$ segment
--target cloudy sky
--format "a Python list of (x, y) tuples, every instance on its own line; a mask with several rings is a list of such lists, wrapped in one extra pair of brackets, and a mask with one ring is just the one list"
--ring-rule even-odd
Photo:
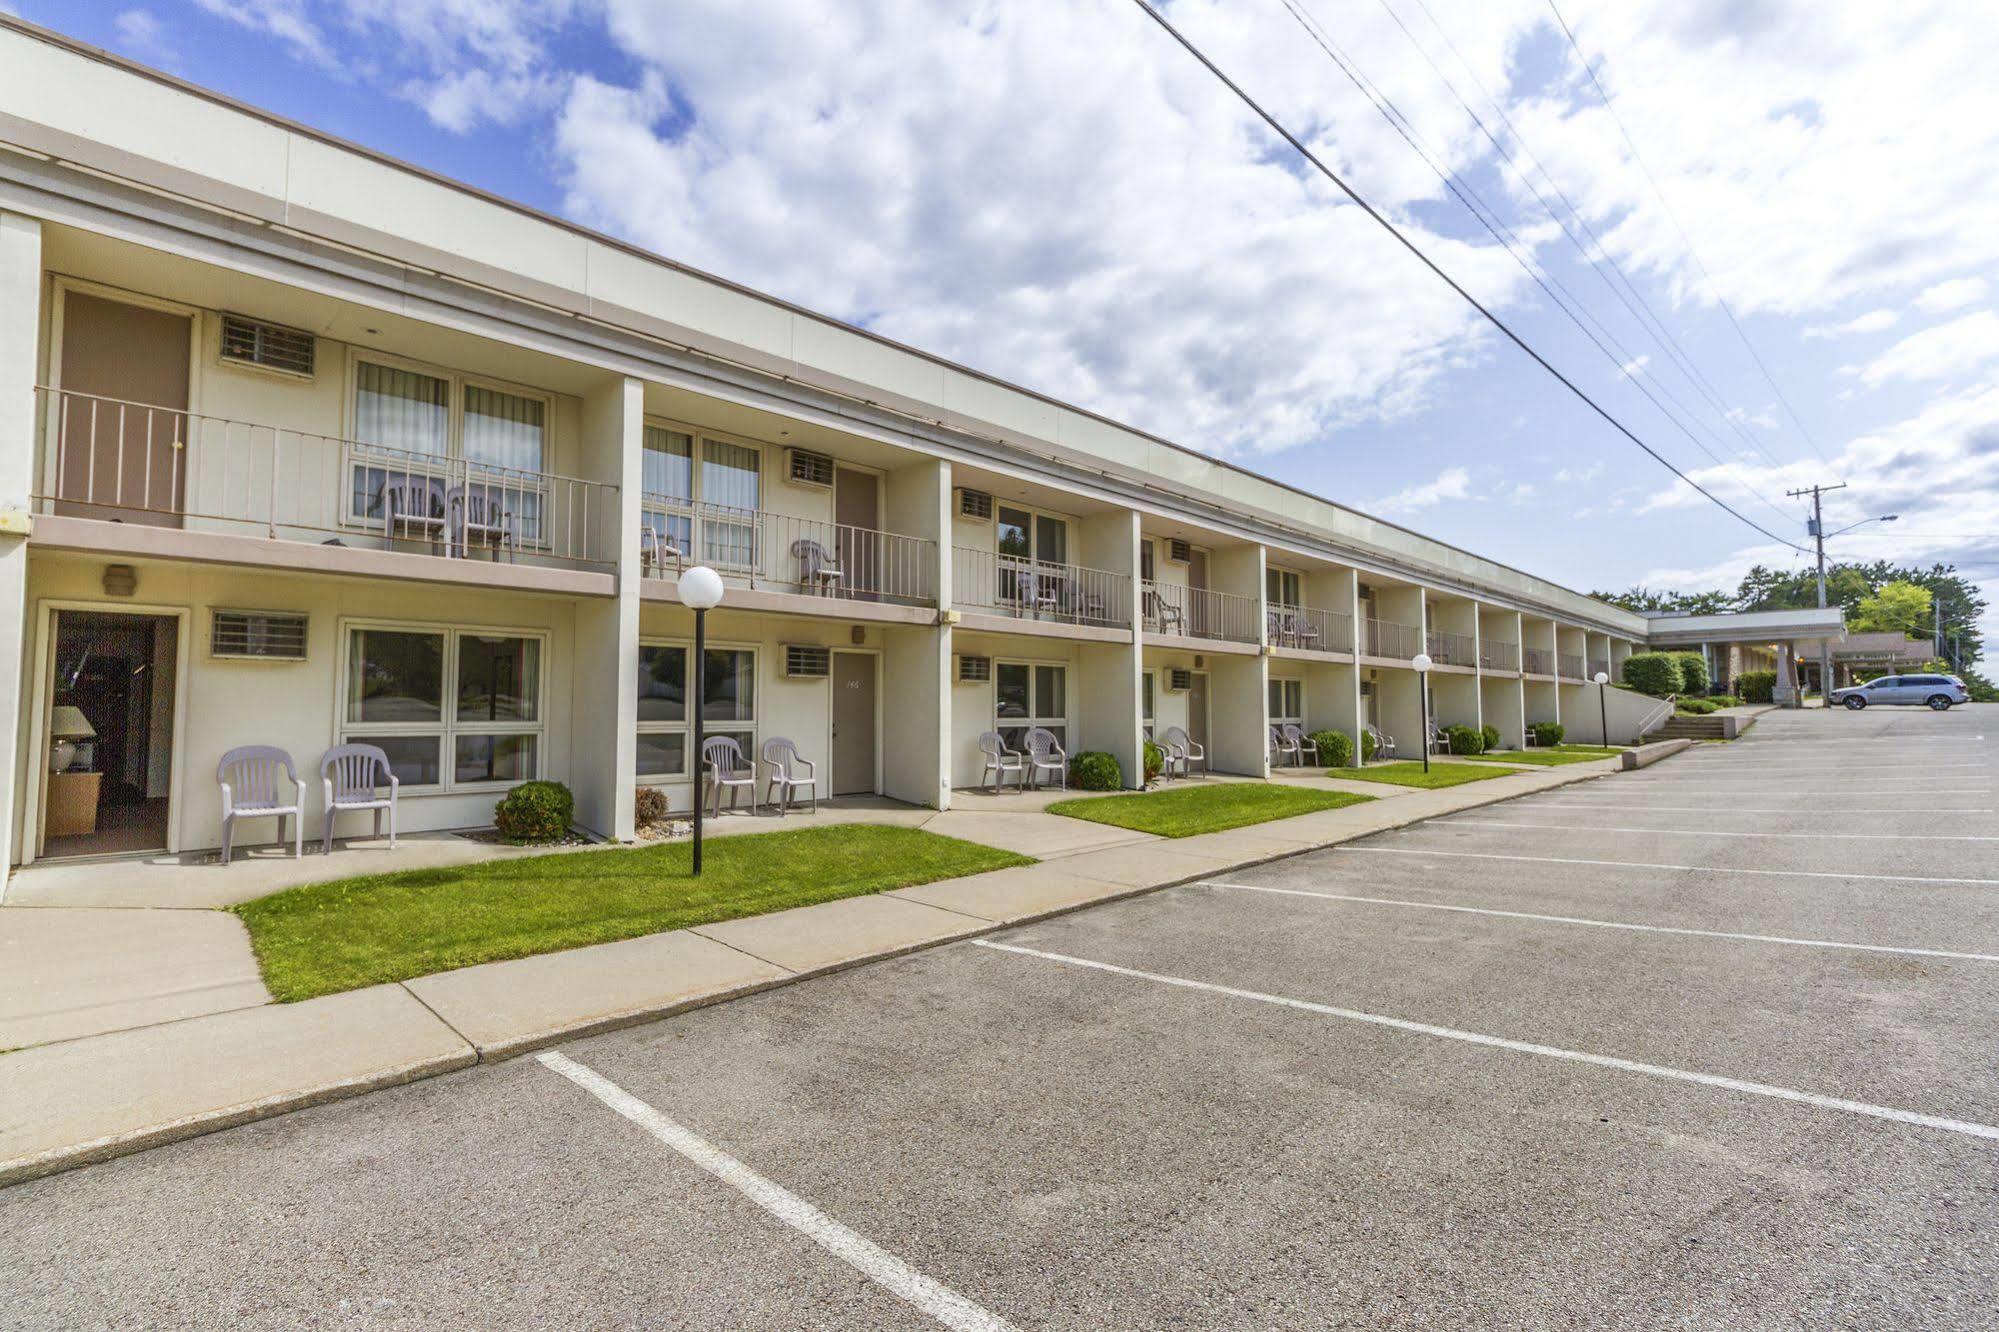
[(1582, 56), (1545, 0), (1173, 0), (1164, 12), (1454, 276), (1648, 443), (1777, 539), (1709, 505), (1570, 396), (1289, 151), (1129, 0), (113, 0), (0, 0), (25, 16), (259, 104), (1579, 587), (1730, 584), (1748, 564), (1803, 561), (1798, 485), (1843, 480), (1828, 526), (1895, 511), (1902, 520), (1839, 537), (1842, 557), (1956, 560), (1999, 596), (1999, 174), (1999, 8), (1984, 0), (1558, 0)]

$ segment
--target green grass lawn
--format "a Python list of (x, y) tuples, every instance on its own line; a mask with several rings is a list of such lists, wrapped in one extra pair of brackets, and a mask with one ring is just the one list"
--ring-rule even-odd
[(279, 1001), (291, 1001), (493, 961), (556, 951), (1031, 863), (1032, 858), (918, 830), (887, 826), (843, 826), (720, 837), (706, 842), (702, 878), (690, 877), (691, 845), (681, 842), (638, 848), (571, 852), (357, 877), (290, 889), (233, 907), (247, 927), (268, 988)]
[(1547, 767), (1597, 760), (1617, 755), (1623, 751), (1619, 748), (1581, 745), (1564, 745), (1559, 747), (1516, 751), (1496, 751), (1474, 756), (1468, 755), (1454, 756), (1459, 758), (1485, 762), (1515, 764)]
[(1428, 789), (1444, 788), (1508, 775), (1507, 770), (1496, 766), (1480, 766), (1434, 758), (1426, 775), (1419, 760), (1402, 761), (1359, 768), (1339, 768), (1326, 770), (1329, 777), (1376, 782)]
[(1282, 785), (1267, 785), (1244, 782), (1094, 798), (1065, 800), (1048, 806), (1047, 812), (1173, 838), (1178, 838), (1225, 830), (1373, 800), (1371, 796)]

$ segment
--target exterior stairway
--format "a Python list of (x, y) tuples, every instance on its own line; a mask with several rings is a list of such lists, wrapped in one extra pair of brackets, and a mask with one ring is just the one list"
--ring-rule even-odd
[(1721, 715), (1700, 716), (1676, 714), (1669, 718), (1661, 729), (1648, 738), (1653, 739), (1676, 739), (1683, 738), (1701, 740), (1730, 738), (1724, 719)]

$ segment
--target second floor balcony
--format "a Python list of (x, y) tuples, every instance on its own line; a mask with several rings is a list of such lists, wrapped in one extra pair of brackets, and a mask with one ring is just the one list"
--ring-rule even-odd
[(1592, 680), (1599, 674), (1609, 675), (1610, 669), (1610, 662), (1608, 657), (1592, 658), (1588, 664), (1588, 678)]
[(1431, 630), (1426, 637), (1426, 650), (1434, 664), (1469, 668), (1477, 665), (1477, 642), (1473, 636), (1454, 632)]
[(707, 564), (733, 585), (841, 601), (881, 602), (909, 606), (936, 605), (937, 542), (873, 529), (750, 509), (693, 501), (648, 491), (641, 499), (640, 561), (644, 576), (672, 579), (691, 564)]
[(1479, 643), (1481, 668), (1490, 670), (1511, 672), (1521, 669), (1521, 655), (1519, 645), (1511, 641), (1481, 636)]
[(953, 549), (953, 604), (961, 608), (1017, 618), (1097, 627), (1130, 629), (1132, 621), (1133, 580), (1126, 574), (959, 546)]
[(1422, 633), (1414, 626), (1368, 617), (1361, 624), (1361, 640), (1360, 651), (1362, 655), (1392, 660), (1411, 661), (1418, 653), (1422, 640)]
[(1557, 653), (1557, 673), (1563, 678), (1584, 679), (1584, 659), (1581, 654), (1571, 653)]
[(1554, 674), (1553, 659), (1554, 655), (1549, 649), (1526, 648), (1521, 652), (1522, 668), (1526, 673), (1546, 676)]
[(1271, 604), (1266, 611), (1266, 642), (1272, 646), (1302, 650), (1350, 654), (1354, 649), (1353, 618), (1350, 614), (1306, 606)]
[(413, 450), (42, 386), (36, 392), (43, 452), (32, 495), (38, 513), (142, 526), (533, 565), (613, 569), (617, 561), (618, 486), (512, 465), (498, 456)]
[(1143, 583), (1142, 608), (1145, 631), (1157, 635), (1212, 639), (1253, 644), (1262, 642), (1257, 625), (1257, 601), (1250, 597), (1191, 586), (1147, 580)]

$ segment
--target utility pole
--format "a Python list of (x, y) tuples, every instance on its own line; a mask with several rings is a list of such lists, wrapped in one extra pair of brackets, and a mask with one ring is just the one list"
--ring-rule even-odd
[[(1825, 531), (1822, 514), (1821, 495), (1825, 493), (1846, 488), (1847, 482), (1830, 486), (1814, 485), (1808, 488), (1789, 491), (1786, 497), (1798, 497), (1809, 494), (1813, 502), (1813, 512), (1807, 528), (1815, 539), (1817, 562), (1817, 605), (1821, 610), (1828, 606), (1825, 553)], [(1831, 682), (1831, 656), (1829, 640), (1822, 637), (1819, 654), (1820, 689), (1822, 706), (1829, 705)]]

